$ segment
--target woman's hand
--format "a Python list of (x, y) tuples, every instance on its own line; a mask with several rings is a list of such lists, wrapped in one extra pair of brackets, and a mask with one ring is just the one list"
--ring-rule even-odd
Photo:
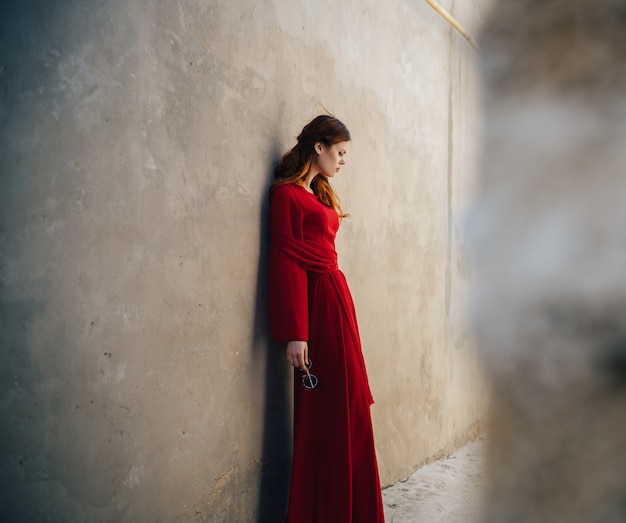
[(287, 361), (296, 368), (302, 370), (306, 370), (306, 363), (308, 360), (308, 346), (307, 342), (303, 341), (292, 341), (288, 342), (286, 351)]

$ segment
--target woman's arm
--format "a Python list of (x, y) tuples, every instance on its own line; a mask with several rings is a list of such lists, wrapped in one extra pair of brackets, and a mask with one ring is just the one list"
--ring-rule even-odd
[[(295, 342), (299, 344), (289, 346), (287, 359), (292, 363), (289, 352), (298, 355), (293, 357), (299, 362), (304, 362), (306, 351), (302, 346), (308, 339), (308, 277), (305, 269), (281, 250), (273, 246), (270, 238), (270, 248), (268, 288), (270, 327), (275, 340), (285, 342)], [(270, 211), (270, 237), (292, 237), (301, 241), (303, 234), (303, 210), (291, 187), (285, 185), (275, 188), (271, 196)]]

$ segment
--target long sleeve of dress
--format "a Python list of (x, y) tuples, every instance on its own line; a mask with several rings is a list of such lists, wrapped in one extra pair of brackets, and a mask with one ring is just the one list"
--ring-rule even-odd
[(271, 195), (270, 210), (270, 248), (268, 288), (270, 329), (275, 340), (280, 342), (299, 341), (308, 341), (308, 279), (306, 269), (277, 247), (274, 238), (280, 237), (293, 238), (297, 240), (303, 240), (303, 210), (300, 202), (295, 197), (292, 188), (286, 185), (282, 185), (275, 188)]

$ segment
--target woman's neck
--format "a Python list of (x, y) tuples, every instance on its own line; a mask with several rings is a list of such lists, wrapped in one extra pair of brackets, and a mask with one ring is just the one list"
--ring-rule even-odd
[(314, 179), (317, 175), (315, 171), (311, 170), (302, 181), (301, 184), (308, 192), (312, 193), (314, 192), (311, 186), (311, 184)]

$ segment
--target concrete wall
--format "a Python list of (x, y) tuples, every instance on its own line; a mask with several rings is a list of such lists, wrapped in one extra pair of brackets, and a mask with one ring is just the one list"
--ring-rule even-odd
[[(0, 239), (1, 417), (0, 519), (14, 521), (278, 521), (284, 508), (290, 455), (290, 374), (281, 349), (269, 340), (266, 318), (267, 197), (273, 164), (308, 120), (326, 108), (344, 120), (354, 134), (348, 167), (335, 184), (350, 215), (337, 240), (341, 263), (354, 292), (375, 403), (373, 413), (383, 485), (392, 483), (475, 433), (486, 403), (479, 364), (463, 322), (466, 288), (472, 274), (460, 222), (473, 177), (477, 87), (474, 50), (426, 4), (418, 0), (321, 2), (270, 1), (26, 0), (0, 3)], [(480, 0), (441, 2), (472, 30), (482, 16)]]

